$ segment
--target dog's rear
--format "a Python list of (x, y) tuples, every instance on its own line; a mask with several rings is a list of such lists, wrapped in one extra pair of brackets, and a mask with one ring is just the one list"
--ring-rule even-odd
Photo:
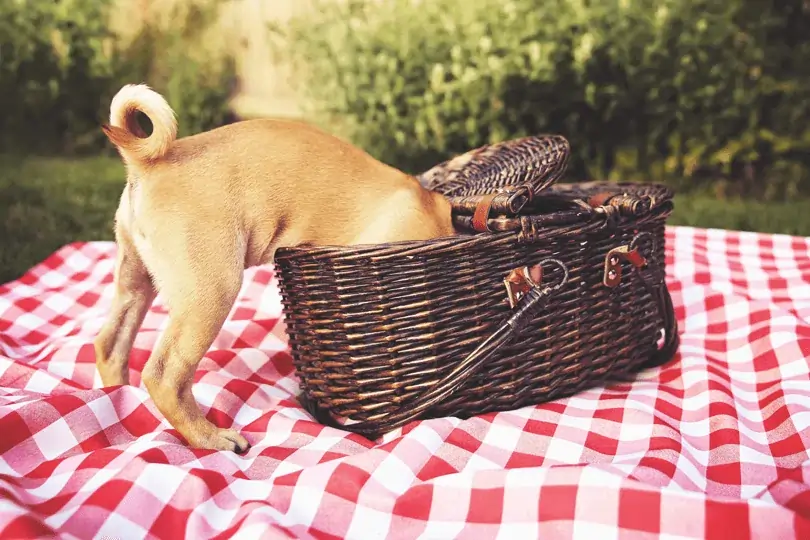
[[(217, 428), (203, 416), (190, 391), (196, 367), (217, 336), (240, 290), (245, 266), (270, 263), (277, 247), (305, 244), (343, 244), (417, 240), (453, 234), (449, 203), (441, 195), (423, 189), (414, 178), (376, 160), (362, 150), (306, 124), (292, 121), (257, 120), (241, 122), (178, 140), (175, 115), (164, 98), (144, 85), (127, 85), (112, 100), (109, 125), (102, 128), (128, 167), (128, 181), (116, 217), (117, 261), (115, 275), (116, 292), (109, 317), (96, 341), (97, 365), (105, 387), (128, 382), (128, 357), (135, 335), (158, 289), (169, 307), (169, 324), (143, 370), (142, 379), (158, 409), (193, 447), (241, 451), (248, 449), (248, 441), (236, 431)], [(139, 110), (152, 121), (152, 133), (147, 135), (136, 121)]]
[[(103, 132), (116, 147), (126, 163), (131, 166), (137, 166), (157, 160), (163, 157), (177, 136), (177, 123), (174, 111), (162, 96), (146, 85), (126, 85), (115, 95), (111, 103), (109, 125), (102, 126)], [(147, 135), (137, 121), (138, 111), (148, 117), (153, 126), (152, 133)]]

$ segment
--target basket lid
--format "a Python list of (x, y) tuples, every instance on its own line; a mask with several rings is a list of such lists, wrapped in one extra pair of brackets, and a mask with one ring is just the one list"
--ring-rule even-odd
[[(558, 135), (538, 135), (509, 140), (476, 148), (433, 167), (417, 178), (427, 188), (447, 196), (452, 205), (454, 223), (466, 231), (487, 232), (523, 230), (527, 226), (532, 230), (554, 226), (569, 226), (575, 223), (585, 223), (597, 217), (611, 221), (619, 217), (637, 219), (653, 211), (670, 211), (664, 205), (671, 206), (671, 192), (663, 186), (644, 187), (621, 184), (603, 184), (571, 186), (564, 184), (555, 184), (565, 173), (571, 148), (565, 137)], [(521, 215), (531, 201), (529, 215)]]
[(509, 140), (482, 146), (455, 157), (437, 165), (419, 176), (419, 181), (427, 188), (451, 198), (480, 196), (509, 191), (518, 192), (522, 191), (530, 198), (544, 190), (558, 180), (565, 172), (570, 152), (570, 145), (566, 138), (560, 135), (538, 135)]

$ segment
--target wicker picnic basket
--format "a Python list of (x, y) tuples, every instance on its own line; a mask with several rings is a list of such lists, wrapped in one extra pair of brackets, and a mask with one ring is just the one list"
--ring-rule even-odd
[(437, 166), (418, 177), (422, 184), (449, 197), (459, 235), (435, 240), (348, 247), (300, 247), (279, 249), (275, 257), (290, 347), (302, 390), (302, 402), (319, 422), (374, 438), (416, 419), (455, 416), (460, 418), (540, 404), (614, 381), (629, 380), (641, 370), (666, 363), (679, 346), (676, 320), (665, 281), (664, 226), (673, 207), (671, 190), (660, 185), (603, 183), (555, 184), (565, 171), (570, 149), (565, 137), (552, 135), (516, 139), (475, 149)]

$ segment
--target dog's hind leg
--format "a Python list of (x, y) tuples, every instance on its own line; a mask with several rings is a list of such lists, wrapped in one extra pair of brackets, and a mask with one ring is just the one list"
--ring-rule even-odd
[(110, 312), (94, 343), (96, 363), (104, 387), (128, 384), (129, 380), (128, 367), (129, 356), (137, 333), (149, 308), (153, 302), (156, 294), (151, 278), (129, 235), (119, 223), (115, 229), (117, 252), (114, 273), (114, 296)]
[(234, 304), (241, 287), (243, 268), (238, 265), (239, 257), (229, 257), (221, 251), (204, 261), (191, 259), (183, 255), (184, 251), (170, 239), (165, 245), (159, 246), (161, 253), (173, 253), (172, 259), (161, 259), (155, 274), (161, 293), (164, 297), (169, 311), (169, 324), (143, 370), (143, 381), (158, 409), (191, 446), (198, 448), (245, 452), (250, 446), (247, 440), (234, 430), (220, 429), (205, 418), (192, 393), (195, 371), (199, 363), (214, 341)]

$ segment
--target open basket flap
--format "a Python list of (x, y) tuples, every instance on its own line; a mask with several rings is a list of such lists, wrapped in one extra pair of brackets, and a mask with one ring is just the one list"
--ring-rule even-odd
[(569, 142), (562, 135), (537, 135), (487, 145), (471, 150), (435, 166), (417, 177), (423, 186), (446, 196), (452, 205), (453, 221), (458, 230), (472, 232), (534, 231), (552, 226), (562, 226), (626, 218), (637, 219), (644, 215), (672, 209), (657, 206), (671, 206), (671, 194), (666, 187), (655, 185), (643, 189), (636, 185), (593, 183), (576, 187), (557, 183), (566, 171), (570, 150)]
[(565, 173), (570, 153), (570, 143), (561, 135), (537, 135), (481, 146), (437, 165), (418, 176), (419, 181), (427, 188), (456, 200), (469, 197), (478, 197), (521, 188), (535, 196), (558, 180)]

